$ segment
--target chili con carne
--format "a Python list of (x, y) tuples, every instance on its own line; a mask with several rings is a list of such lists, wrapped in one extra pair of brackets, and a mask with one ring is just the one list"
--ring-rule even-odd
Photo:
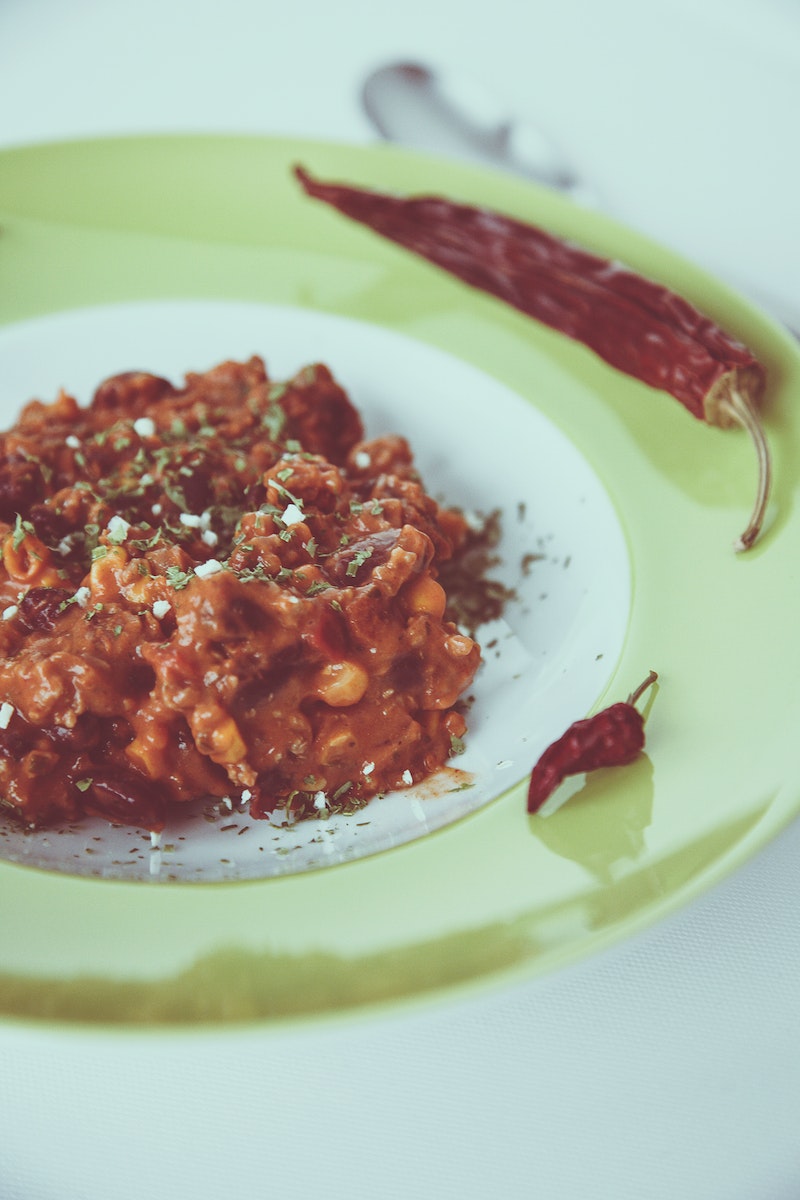
[(467, 726), (459, 699), (480, 665), (480, 647), (451, 621), (437, 569), (467, 542), (464, 514), (440, 506), (424, 489), (407, 442), (395, 434), (366, 440), (360, 415), (326, 366), (312, 363), (287, 380), (272, 381), (261, 358), (187, 374), (183, 387), (142, 371), (117, 375), (101, 384), (85, 408), (63, 391), (51, 404), (31, 400), (12, 429), (0, 435), (0, 805), (29, 826), (62, 825), (89, 812), (119, 823), (159, 830), (176, 805), (203, 798), (236, 798), (257, 818), (287, 805), (297, 817), (363, 804), (378, 793), (418, 783), (440, 767), (458, 747)]

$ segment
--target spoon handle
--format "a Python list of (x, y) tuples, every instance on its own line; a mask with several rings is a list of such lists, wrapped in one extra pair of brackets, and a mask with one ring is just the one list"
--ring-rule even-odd
[[(511, 116), (499, 106), (496, 96), (477, 82), (465, 76), (438, 71), (414, 62), (391, 63), (374, 70), (362, 85), (361, 100), (366, 115), (382, 138), (420, 151), (454, 157), (516, 174), (564, 193), (587, 208), (602, 208), (600, 198), (569, 166), (539, 127)], [(764, 307), (770, 310), (796, 339), (800, 340), (797, 317), (780, 313), (778, 304), (765, 300)]]
[(462, 76), (451, 76), (415, 63), (395, 63), (380, 68), (368, 76), (362, 88), (362, 103), (367, 116), (382, 138), (419, 150), (448, 155), (519, 174), (560, 191), (575, 194), (581, 187), (580, 182), (548, 138), (533, 125), (509, 117), (499, 106), (495, 97), (476, 82)]

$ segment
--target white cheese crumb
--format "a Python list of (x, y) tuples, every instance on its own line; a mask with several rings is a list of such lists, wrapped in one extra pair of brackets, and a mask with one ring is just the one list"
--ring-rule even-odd
[(156, 432), (156, 428), (155, 423), (152, 418), (145, 416), (136, 419), (133, 423), (133, 430), (141, 437), (148, 437), (153, 436)]
[(114, 515), (110, 519), (107, 526), (109, 540), (118, 545), (125, 541), (131, 526), (125, 519), (118, 515)]
[(289, 504), (283, 513), (281, 518), (285, 526), (291, 526), (300, 523), (304, 521), (304, 515), (296, 504)]
[(81, 445), (79, 438), (76, 435), (72, 434), (65, 437), (65, 444), (70, 448), (75, 449), (79, 449)]
[(249, 789), (245, 788), (242, 792), (240, 798), (242, 803), (248, 803), (252, 797), (252, 793)]
[(151, 511), (153, 515), (157, 516), (161, 515), (163, 510), (163, 506), (159, 503), (154, 503), (151, 507)]
[(407, 768), (403, 773), (401, 778), (405, 784), (410, 785), (413, 783), (413, 777), (411, 771)]
[(217, 545), (219, 540), (217, 533), (210, 529), (204, 529), (201, 538), (204, 544), (213, 547)]
[(79, 587), (72, 598), (81, 608), (85, 608), (90, 600), (91, 594), (90, 588), (87, 586)]
[(147, 486), (151, 485), (154, 481), (153, 477), (148, 471), (140, 476), (140, 480), (139, 481), (142, 486)]
[(223, 570), (223, 566), (217, 559), (209, 559), (208, 561), (198, 564), (194, 569), (195, 575), (201, 578), (205, 578)]
[(202, 523), (202, 519), (199, 515), (188, 513), (180, 513), (179, 517), (180, 523), (189, 528), (200, 528)]
[(11, 719), (15, 711), (15, 707), (8, 702), (3, 702), (0, 706), (0, 729), (4, 730), (8, 728)]
[(318, 812), (326, 811), (328, 807), (328, 802), (326, 794), (324, 791), (319, 791), (315, 793), (313, 800), (314, 807)]
[(375, 767), (375, 762), (368, 762), (363, 765), (362, 769), (362, 773), (364, 776), (368, 776), (374, 771)]
[(364, 450), (360, 450), (355, 455), (354, 460), (356, 467), (360, 469), (366, 469), (370, 467), (372, 459), (369, 453)]
[(210, 510), (206, 510), (201, 514), (200, 519), (201, 526), (205, 531), (209, 528), (212, 518), (212, 514)]
[(3, 610), (2, 615), (3, 620), (10, 620), (17, 614), (18, 610), (18, 605), (14, 604), (9, 606)]
[(158, 619), (165, 617), (172, 607), (169, 601), (165, 600), (158, 600), (153, 603), (151, 610), (154, 616)]
[(426, 815), (424, 807), (418, 798), (414, 798), (411, 802), (411, 809), (414, 816), (419, 822), (426, 823)]

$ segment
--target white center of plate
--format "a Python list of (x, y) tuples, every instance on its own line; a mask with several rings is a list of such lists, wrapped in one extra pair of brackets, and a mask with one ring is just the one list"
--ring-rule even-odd
[(531, 403), (474, 367), (446, 353), (381, 327), (304, 309), (254, 304), (179, 300), (73, 310), (0, 329), (0, 370), (3, 382), (0, 421), (7, 428), (27, 399), (53, 400), (61, 386), (85, 404), (104, 377), (128, 370), (150, 371), (180, 382), (187, 371), (204, 371), (221, 361), (261, 355), (273, 380), (288, 378), (307, 363), (326, 362), (361, 414), (369, 436), (398, 432), (409, 440), (427, 490), (438, 499), (485, 515), (500, 510), (502, 534), (494, 576), (515, 592), (500, 620), (478, 631), (485, 658), (473, 685), (466, 750), (438, 780), (416, 789), (376, 799), (358, 814), (288, 824), (282, 813), (258, 822), (236, 807), (211, 819), (204, 804), (167, 826), (160, 849), (151, 849), (149, 835), (89, 819), (62, 831), (34, 832), (0, 821), (0, 857), (52, 870), (119, 879), (208, 881), (270, 877), (343, 862), (397, 846), (468, 815), (525, 778), (544, 746), (591, 706), (615, 668), (627, 627), (630, 608), (630, 567), (624, 537), (607, 493), (579, 451)]

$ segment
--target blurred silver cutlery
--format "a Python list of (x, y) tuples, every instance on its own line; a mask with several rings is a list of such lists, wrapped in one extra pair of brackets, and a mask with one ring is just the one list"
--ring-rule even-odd
[[(435, 69), (420, 63), (404, 61), (383, 65), (371, 72), (362, 85), (361, 100), (365, 113), (382, 138), (420, 151), (448, 155), (517, 174), (552, 188), (591, 208), (600, 205), (595, 191), (579, 177), (551, 139), (538, 126), (509, 114), (491, 91), (469, 76)], [(799, 341), (800, 333), (768, 300), (765, 304)]]

